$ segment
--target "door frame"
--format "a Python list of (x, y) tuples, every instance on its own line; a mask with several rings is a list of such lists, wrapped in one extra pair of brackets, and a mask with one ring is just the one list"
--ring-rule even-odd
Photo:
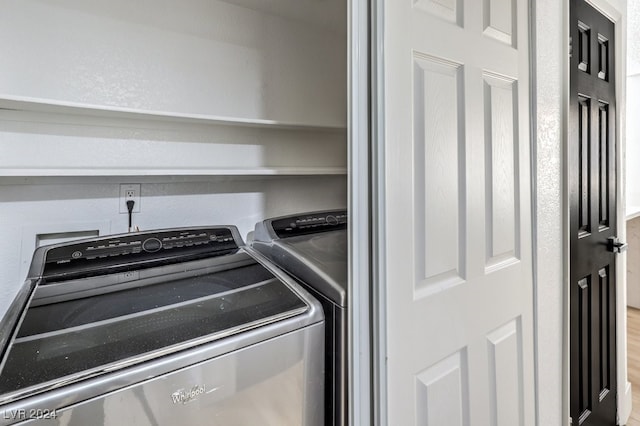
[(348, 317), (347, 321), (348, 383), (347, 393), (349, 424), (373, 424), (372, 416), (373, 404), (372, 396), (373, 388), (372, 356), (374, 350), (372, 340), (373, 325), (372, 320), (372, 258), (371, 254), (372, 234), (372, 216), (375, 212), (371, 207), (372, 202), (370, 136), (370, 43), (369, 36), (371, 27), (370, 18), (370, 0), (347, 0), (347, 37), (348, 41), (347, 60), (348, 104), (347, 133), (348, 173), (347, 179), (349, 220), (348, 227)]
[[(622, 241), (626, 241), (625, 156), (626, 110), (626, 4), (619, 0), (584, 0), (605, 16), (614, 22), (616, 39), (615, 48), (616, 108), (616, 148), (617, 184), (616, 188), (617, 206), (617, 228), (618, 236)], [(563, 290), (564, 301), (563, 320), (564, 337), (563, 342), (563, 418), (569, 422), (570, 332), (570, 298), (569, 293), (570, 259), (569, 194), (568, 184), (569, 180), (568, 153), (569, 147), (568, 134), (569, 130), (570, 96), (569, 89), (570, 73), (568, 43), (565, 43), (565, 52), (563, 64), (564, 83), (563, 88), (563, 108), (565, 120), (563, 128), (564, 145), (563, 150), (564, 187), (563, 208), (564, 283)], [(631, 385), (627, 378), (626, 306), (626, 253), (616, 257), (616, 314), (617, 388), (618, 397), (617, 406), (618, 424), (625, 424), (631, 413), (632, 400)], [(570, 27), (569, 14), (569, 2), (564, 3), (563, 40), (569, 40)]]

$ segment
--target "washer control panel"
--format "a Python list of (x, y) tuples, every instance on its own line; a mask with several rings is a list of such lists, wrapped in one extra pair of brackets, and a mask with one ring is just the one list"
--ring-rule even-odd
[(110, 236), (73, 243), (68, 243), (50, 248), (46, 253), (44, 275), (88, 269), (109, 267), (115, 265), (163, 261), (169, 258), (178, 259), (185, 257), (198, 257), (213, 256), (238, 249), (242, 242), (236, 241), (230, 226), (217, 228), (204, 228), (180, 229), (142, 232)]
[(280, 238), (337, 230), (346, 229), (348, 220), (348, 215), (346, 210), (333, 210), (286, 217), (278, 218), (271, 221), (271, 226), (275, 234)]

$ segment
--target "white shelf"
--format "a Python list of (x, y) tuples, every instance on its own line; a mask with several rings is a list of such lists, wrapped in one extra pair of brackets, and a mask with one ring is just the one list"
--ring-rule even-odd
[(75, 103), (4, 95), (0, 95), (0, 110), (60, 114), (65, 115), (138, 120), (147, 120), (188, 124), (233, 126), (267, 128), (337, 132), (346, 130), (346, 126), (321, 125), (314, 123), (301, 123), (259, 119), (251, 119), (235, 117), (226, 117), (203, 114), (191, 114), (172, 112), (147, 110)]
[(190, 169), (135, 169), (125, 168), (119, 169), (115, 168), (95, 169), (80, 168), (42, 169), (0, 169), (0, 177), (36, 177), (111, 176), (223, 176), (302, 176), (325, 175), (347, 175), (347, 169), (342, 167), (275, 167), (271, 168), (260, 168), (206, 169), (202, 168)]

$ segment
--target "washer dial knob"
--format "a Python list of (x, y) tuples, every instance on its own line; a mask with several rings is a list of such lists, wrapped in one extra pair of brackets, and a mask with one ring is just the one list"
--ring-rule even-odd
[(162, 247), (162, 243), (159, 239), (155, 238), (148, 238), (143, 242), (142, 247), (144, 251), (151, 253), (159, 251)]

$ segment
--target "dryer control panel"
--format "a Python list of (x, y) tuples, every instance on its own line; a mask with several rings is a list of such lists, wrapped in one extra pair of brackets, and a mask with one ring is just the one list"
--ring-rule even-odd
[(277, 237), (282, 238), (300, 235), (337, 230), (347, 229), (348, 215), (346, 210), (332, 210), (278, 218), (271, 221), (271, 226)]

